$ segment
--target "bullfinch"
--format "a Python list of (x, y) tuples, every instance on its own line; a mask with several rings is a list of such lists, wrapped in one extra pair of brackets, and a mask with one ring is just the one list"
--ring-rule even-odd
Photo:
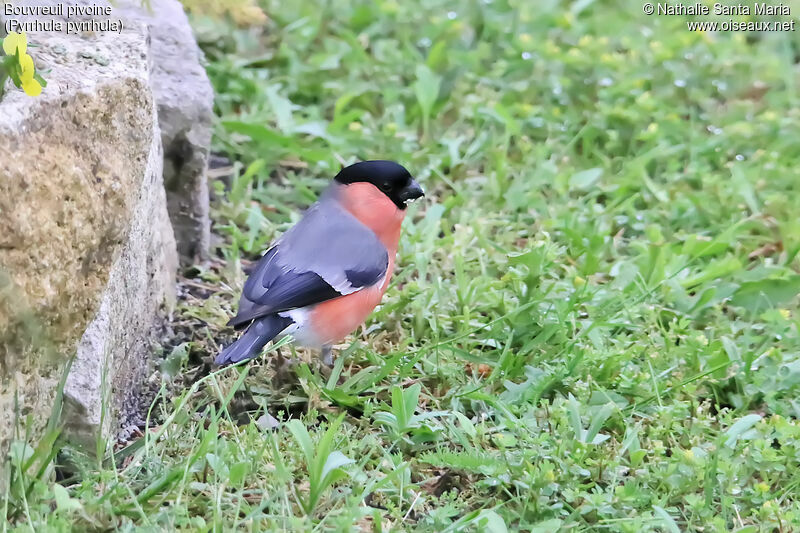
[(216, 356), (215, 364), (226, 365), (256, 357), (269, 341), (291, 335), (296, 343), (311, 348), (321, 348), (323, 364), (332, 365), (332, 346), (360, 326), (381, 300), (391, 278), (407, 203), (424, 195), (422, 188), (404, 167), (392, 161), (374, 160), (356, 163), (342, 169), (316, 203), (309, 208), (300, 221), (286, 232), (261, 258), (245, 283), (236, 316), (227, 323), (245, 333)]

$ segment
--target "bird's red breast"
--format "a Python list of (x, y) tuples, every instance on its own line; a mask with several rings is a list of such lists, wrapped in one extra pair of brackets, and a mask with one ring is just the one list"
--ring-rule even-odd
[(370, 183), (355, 183), (341, 186), (339, 200), (343, 207), (363, 224), (372, 230), (387, 249), (388, 253), (388, 266), (383, 284), (324, 302), (314, 307), (310, 317), (312, 327), (321, 344), (329, 344), (338, 342), (360, 326), (379, 303), (390, 281), (393, 271), (405, 210), (399, 209), (389, 198)]
[(401, 225), (405, 215), (405, 210), (400, 209), (384, 194), (373, 185), (368, 183), (354, 183), (342, 187), (339, 198), (344, 208), (348, 211), (363, 224), (371, 229), (386, 247), (392, 260), (396, 253), (401, 231)]

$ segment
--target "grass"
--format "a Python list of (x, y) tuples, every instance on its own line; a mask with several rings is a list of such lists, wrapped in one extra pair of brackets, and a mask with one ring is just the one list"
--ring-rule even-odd
[[(55, 478), (49, 454), (18, 442), (4, 513), (12, 529), (166, 530), (559, 531), (792, 531), (800, 528), (800, 351), (798, 293), (800, 286), (800, 182), (796, 64), (800, 45), (794, 34), (689, 33), (681, 17), (644, 17), (638, 2), (364, 2), (333, 0), (326, 2), (263, 2), (266, 26), (239, 30), (217, 20), (194, 17), (216, 92), (215, 150), (233, 161), (228, 177), (216, 182), (215, 225), (218, 260), (186, 272), (172, 339), (164, 349), (162, 385), (142, 437), (106, 456), (87, 456), (65, 445), (60, 454), (73, 465)], [(330, 377), (298, 350), (299, 366), (283, 369), (271, 354), (249, 365), (213, 372), (208, 363), (233, 333), (226, 328), (247, 265), (298, 218), (343, 162), (377, 157), (395, 159), (410, 167), (427, 191), (427, 200), (410, 207), (392, 286), (365, 329), (346, 341)]]

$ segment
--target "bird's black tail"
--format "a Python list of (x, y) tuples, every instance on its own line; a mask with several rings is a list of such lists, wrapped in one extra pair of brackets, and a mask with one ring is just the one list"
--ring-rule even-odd
[(270, 315), (254, 320), (241, 337), (225, 348), (215, 359), (215, 364), (222, 366), (235, 363), (258, 356), (265, 345), (293, 322), (291, 318), (283, 317), (276, 315)]

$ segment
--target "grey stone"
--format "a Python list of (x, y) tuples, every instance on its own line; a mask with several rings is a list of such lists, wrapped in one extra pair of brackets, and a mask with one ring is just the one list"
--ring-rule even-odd
[(71, 438), (92, 445), (98, 435), (108, 437), (125, 416), (150, 368), (152, 331), (172, 305), (177, 258), (162, 178), (163, 151), (148, 66), (148, 29), (144, 23), (128, 20), (121, 34), (96, 32), (71, 35), (55, 32), (28, 32), (29, 40), (39, 46), (30, 50), (39, 68), (46, 69), (48, 84), (41, 96), (33, 99), (12, 88), (0, 102), (0, 412), (0, 457), (28, 414), (34, 436), (41, 431), (53, 407), (58, 382), (74, 355), (73, 363), (66, 382), (63, 418)]
[(150, 0), (150, 10), (141, 8), (140, 1), (123, 3), (124, 16), (144, 21), (150, 27), (151, 49), (151, 81), (157, 106), (164, 150), (164, 180), (167, 192), (168, 208), (175, 233), (182, 262), (186, 264), (207, 259), (210, 228), (207, 172), (213, 112), (213, 90), (202, 63), (203, 55), (197, 45), (182, 5), (176, 0)]

